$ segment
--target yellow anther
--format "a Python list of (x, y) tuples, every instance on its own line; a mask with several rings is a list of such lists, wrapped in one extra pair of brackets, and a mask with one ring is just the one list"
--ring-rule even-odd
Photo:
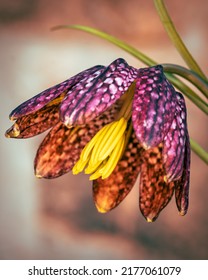
[(88, 162), (88, 160), (84, 161), (81, 159), (77, 161), (77, 162), (74, 166), (72, 170), (72, 173), (75, 175), (83, 171), (83, 170)]
[(110, 175), (113, 171), (115, 168), (117, 164), (120, 159), (120, 158), (123, 153), (125, 141), (125, 136), (123, 136), (119, 141), (119, 142), (115, 148), (112, 152), (107, 162), (104, 166), (100, 171), (101, 173), (102, 171), (102, 179), (105, 179), (110, 176)]
[(89, 141), (82, 151), (81, 156), (80, 154), (80, 159), (84, 160), (83, 161), (87, 160), (87, 159), (89, 156), (95, 144), (98, 140), (101, 134), (104, 133), (107, 128), (105, 127), (107, 126), (104, 127)]
[(92, 180), (90, 181), (94, 180), (99, 179), (97, 178), (101, 177), (101, 174), (99, 170), (98, 170), (92, 174), (89, 178), (89, 180)]
[[(102, 139), (102, 141), (99, 146), (97, 144), (95, 148), (94, 150), (93, 148), (91, 159), (96, 162), (98, 160), (103, 160), (108, 157), (108, 156), (113, 150), (124, 133), (126, 129), (127, 123), (127, 121), (123, 118), (120, 119), (120, 120), (111, 124), (109, 125), (111, 125), (107, 132)], [(94, 158), (93, 156), (94, 153)]]
[(85, 170), (85, 174), (90, 174), (96, 171), (102, 162), (103, 161), (98, 161), (97, 163), (93, 165), (91, 163), (90, 165), (90, 161), (86, 169)]

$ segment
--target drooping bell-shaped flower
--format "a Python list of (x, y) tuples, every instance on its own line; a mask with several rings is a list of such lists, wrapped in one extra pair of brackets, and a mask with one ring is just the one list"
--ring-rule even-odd
[(176, 202), (179, 212), (183, 215), (187, 212), (188, 204), (190, 160), (190, 148), (186, 117), (186, 110), (184, 98), (180, 93), (176, 92), (164, 75), (162, 66), (158, 65), (150, 68), (137, 69), (128, 65), (124, 59), (118, 59), (106, 67), (102, 66), (96, 66), (84, 71), (65, 81), (40, 93), (22, 104), (12, 111), (10, 118), (16, 122), (6, 133), (6, 137), (21, 138), (26, 138), (34, 136), (50, 128), (51, 129), (39, 147), (35, 160), (35, 173), (37, 177), (55, 178), (71, 171), (76, 174), (84, 170), (86, 174), (91, 174), (89, 179), (93, 181), (93, 195), (96, 207), (101, 212), (106, 212), (114, 208), (123, 200), (133, 187), (140, 172), (140, 196), (139, 201), (141, 212), (148, 221), (154, 221), (160, 212), (167, 204), (175, 191)]

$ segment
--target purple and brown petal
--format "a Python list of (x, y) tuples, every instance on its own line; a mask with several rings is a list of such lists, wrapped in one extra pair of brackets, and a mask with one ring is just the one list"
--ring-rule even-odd
[(54, 127), (50, 131), (41, 144), (37, 152), (34, 164), (35, 173), (37, 177), (51, 178), (55, 178), (60, 176), (66, 173), (72, 169), (74, 165), (78, 160), (80, 156), (82, 150), (85, 146), (92, 138), (103, 126), (112, 121), (119, 110), (121, 105), (119, 101), (97, 118), (88, 123), (84, 126), (80, 126), (74, 127), (69, 128), (61, 122), (60, 122)]
[(140, 188), (140, 197), (139, 201), (140, 209), (144, 217), (149, 221), (155, 221), (161, 211), (168, 203), (172, 197), (174, 190), (174, 182), (169, 183), (165, 181), (165, 170), (163, 165), (162, 152), (162, 143), (158, 146), (147, 150), (144, 154), (144, 163), (142, 164), (139, 190)]
[(169, 130), (167, 134), (164, 139), (163, 156), (166, 171), (167, 181), (173, 181), (178, 180), (182, 176), (183, 170), (185, 149), (187, 124), (186, 121), (186, 110), (185, 101), (181, 93), (176, 92), (176, 99), (177, 99), (175, 115), (173, 121)]
[(107, 67), (100, 69), (84, 79), (77, 83), (67, 94), (61, 105), (60, 109), (61, 119), (67, 126), (84, 124), (85, 123), (100, 115), (119, 99), (123, 93), (127, 91), (129, 87), (135, 79), (138, 71), (134, 68), (128, 65), (125, 60), (121, 59), (117, 59)]
[(104, 213), (109, 211), (119, 205), (128, 194), (131, 190), (135, 183), (141, 168), (142, 158), (143, 149), (136, 138), (135, 134), (132, 135), (123, 156), (112, 173), (108, 178), (103, 180), (99, 178), (93, 182), (93, 197), (97, 208), (99, 212), (103, 212)]
[(46, 106), (34, 113), (18, 118), (14, 125), (9, 129), (6, 132), (6, 136), (10, 138), (27, 138), (32, 137), (39, 134), (56, 125), (59, 120), (59, 105), (55, 104), (50, 106)]
[(154, 67), (141, 69), (138, 72), (138, 77), (136, 81), (136, 88), (134, 96), (133, 105), (132, 120), (134, 129), (137, 137), (142, 144), (144, 148), (156, 147), (158, 145), (162, 142), (170, 127), (174, 117), (175, 113), (175, 106), (176, 102), (175, 91), (164, 75), (162, 66), (159, 65)]
[(183, 171), (181, 179), (175, 182), (175, 190), (176, 204), (180, 213), (182, 216), (186, 214), (188, 209), (189, 199), (189, 191), (190, 171), (190, 154), (191, 152), (190, 147), (190, 143), (189, 138), (188, 131), (186, 131), (186, 135), (185, 151), (184, 162), (182, 170)]
[(96, 66), (83, 71), (76, 75), (68, 79), (63, 82), (43, 91), (30, 99), (21, 104), (13, 110), (10, 114), (10, 119), (12, 120), (16, 120), (16, 119), (29, 114), (33, 113), (42, 108), (51, 101), (60, 96), (63, 92), (67, 91), (73, 87), (76, 83), (100, 69), (104, 68), (104, 66)]

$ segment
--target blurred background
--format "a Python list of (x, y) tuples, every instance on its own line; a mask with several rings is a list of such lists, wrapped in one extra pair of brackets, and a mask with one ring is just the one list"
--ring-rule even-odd
[[(25, 140), (9, 139), (4, 138), (4, 131), (12, 125), (7, 116), (17, 105), (48, 87), (60, 82), (81, 71), (97, 64), (107, 65), (118, 57), (123, 57), (131, 65), (139, 68), (144, 66), (131, 56), (107, 42), (80, 31), (66, 30), (51, 32), (49, 28), (61, 24), (80, 24), (95, 27), (116, 36), (134, 46), (160, 63), (174, 63), (185, 65), (167, 37), (154, 8), (153, 1), (139, 0), (53, 0), (0, 0), (0, 108), (0, 148), (1, 152), (0, 187), (0, 259), (208, 259), (208, 207), (207, 203), (208, 193), (208, 177), (207, 166), (192, 152), (190, 195), (190, 204), (188, 214), (183, 217), (179, 216), (173, 199), (160, 215), (156, 223), (147, 223), (141, 215), (138, 205), (138, 181), (130, 194), (119, 207), (107, 214), (98, 214), (93, 203), (90, 183), (85, 175), (74, 176), (70, 173), (53, 180), (37, 179), (33, 173), (33, 161), (37, 149), (44, 136), (42, 135)], [(207, 16), (208, 1), (204, 0), (183, 0), (179, 1), (167, 0), (165, 2), (180, 34), (193, 55), (207, 75), (207, 52), (208, 38), (207, 27), (208, 23)], [(188, 110), (188, 122), (190, 135), (206, 149), (208, 140), (207, 120), (204, 114), (186, 99)]]

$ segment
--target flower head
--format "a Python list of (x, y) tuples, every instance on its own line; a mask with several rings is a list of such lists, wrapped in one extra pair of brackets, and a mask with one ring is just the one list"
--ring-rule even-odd
[(91, 174), (89, 179), (93, 181), (93, 196), (97, 209), (101, 212), (106, 212), (114, 208), (123, 200), (133, 187), (140, 172), (140, 196), (139, 203), (141, 211), (147, 221), (154, 221), (170, 200), (175, 190), (176, 204), (181, 215), (186, 214), (188, 206), (190, 159), (190, 147), (186, 119), (186, 110), (184, 98), (180, 93), (176, 92), (164, 75), (162, 66), (158, 65), (150, 68), (137, 69), (128, 65), (124, 59), (118, 59), (106, 67), (102, 66), (92, 67), (57, 85), (46, 90), (23, 103), (11, 112), (10, 118), (16, 122), (6, 133), (6, 137), (21, 138), (26, 138), (34, 136), (50, 128), (51, 129), (39, 147), (35, 160), (35, 173), (37, 177), (55, 178), (64, 174), (71, 170), (75, 175), (85, 169), (85, 174)]

